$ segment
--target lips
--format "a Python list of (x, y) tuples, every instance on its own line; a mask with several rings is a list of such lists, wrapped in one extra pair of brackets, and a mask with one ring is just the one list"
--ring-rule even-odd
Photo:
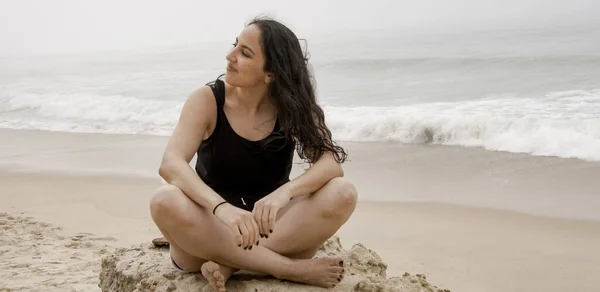
[(234, 72), (238, 71), (237, 70), (229, 64), (228, 63), (227, 70), (227, 71)]

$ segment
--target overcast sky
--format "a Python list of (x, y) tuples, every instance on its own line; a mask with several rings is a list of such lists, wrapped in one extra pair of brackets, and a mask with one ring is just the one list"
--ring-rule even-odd
[(0, 55), (20, 53), (48, 53), (130, 48), (176, 44), (195, 43), (205, 40), (229, 40), (234, 38), (248, 19), (260, 13), (267, 13), (283, 21), (296, 31), (300, 37), (307, 37), (319, 31), (330, 32), (394, 27), (417, 29), (439, 28), (482, 27), (498, 25), (547, 25), (597, 21), (600, 14), (600, 0), (427, 0), (397, 1), (377, 0), (310, 0), (296, 1), (274, 0), (226, 0), (222, 1), (182, 0), (165, 1), (147, 0), (0, 0)]

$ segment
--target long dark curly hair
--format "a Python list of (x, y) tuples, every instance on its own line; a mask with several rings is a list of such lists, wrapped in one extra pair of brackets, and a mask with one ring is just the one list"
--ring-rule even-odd
[(273, 74), (273, 80), (270, 84), (268, 90), (269, 98), (277, 108), (279, 121), (282, 132), (293, 139), (296, 144), (299, 157), (306, 160), (310, 163), (314, 163), (327, 151), (331, 151), (336, 161), (342, 163), (347, 159), (347, 152), (333, 141), (331, 131), (326, 127), (323, 109), (317, 104), (315, 93), (315, 81), (309, 69), (308, 55), (303, 52), (299, 40), (291, 30), (281, 23), (268, 17), (258, 16), (246, 25), (255, 25), (261, 30), (261, 37), (260, 41), (265, 57), (265, 65), (264, 70)]

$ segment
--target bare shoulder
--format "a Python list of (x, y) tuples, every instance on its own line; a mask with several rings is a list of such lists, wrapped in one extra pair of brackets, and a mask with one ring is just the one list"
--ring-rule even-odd
[(215, 98), (211, 88), (207, 86), (203, 86), (190, 94), (182, 108), (178, 122), (167, 145), (166, 153), (182, 157), (189, 162), (197, 149), (204, 139), (213, 132), (217, 113), (217, 106)]
[(203, 133), (207, 130), (210, 129), (216, 120), (217, 110), (217, 106), (215, 98), (211, 88), (207, 86), (203, 86), (191, 93), (187, 99), (183, 107), (180, 115), (179, 124), (189, 130), (192, 130), (196, 133)]
[(210, 87), (207, 86), (203, 86), (191, 93), (186, 102), (182, 110), (182, 114), (186, 111), (190, 111), (196, 115), (199, 119), (200, 116), (209, 117), (214, 117), (216, 114), (216, 110), (217, 106), (216, 102), (215, 97)]

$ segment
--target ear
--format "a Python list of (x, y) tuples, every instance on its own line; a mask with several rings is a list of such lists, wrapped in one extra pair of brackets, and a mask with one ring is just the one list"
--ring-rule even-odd
[(274, 77), (272, 73), (267, 73), (265, 76), (265, 83), (269, 83), (273, 81), (274, 79)]

